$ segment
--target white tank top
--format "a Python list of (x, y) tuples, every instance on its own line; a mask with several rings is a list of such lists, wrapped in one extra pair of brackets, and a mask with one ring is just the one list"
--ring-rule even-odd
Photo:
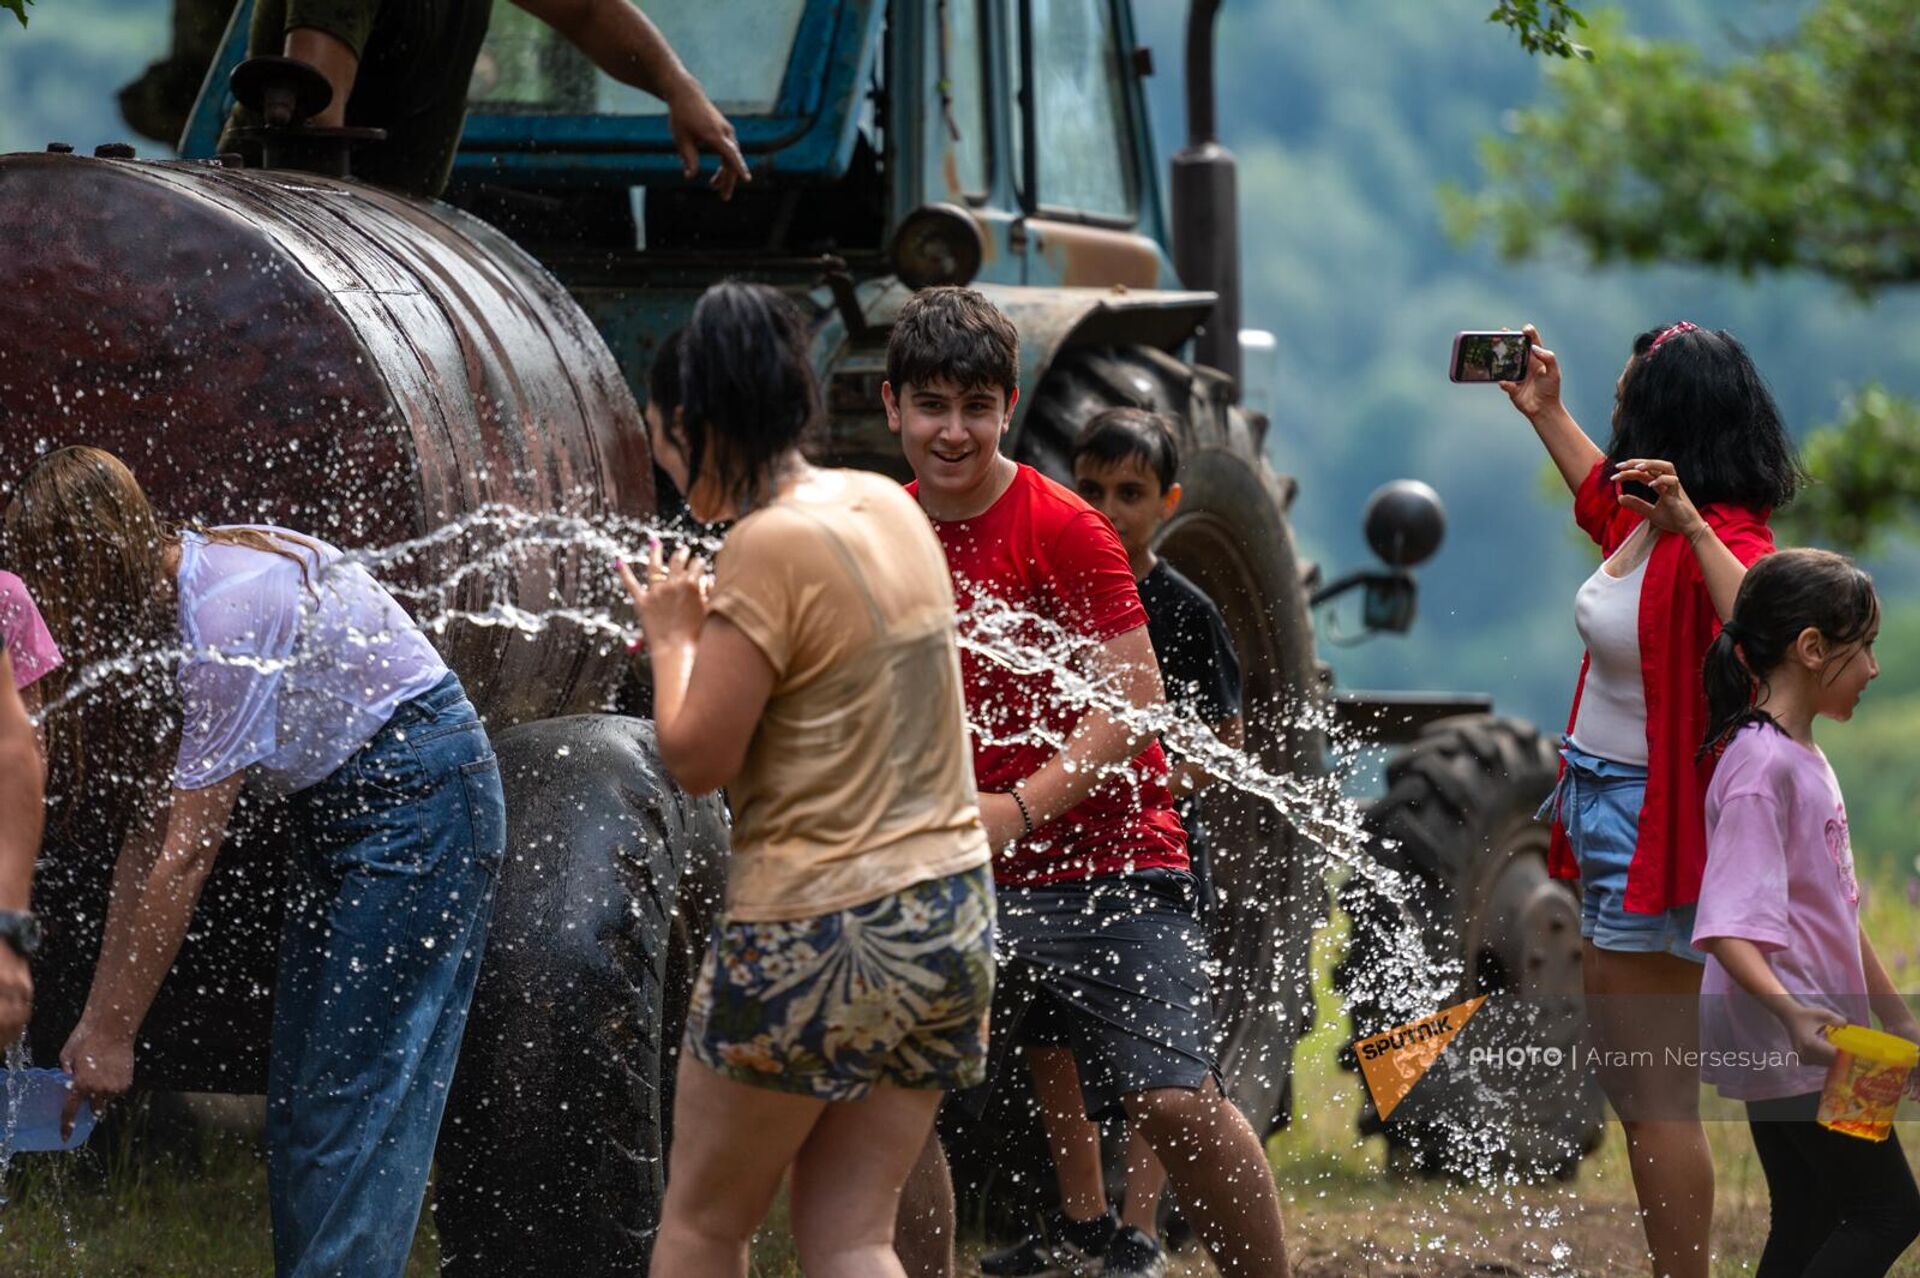
[[(1604, 563), (1582, 586), (1576, 597), (1576, 625), (1591, 659), (1571, 739), (1575, 747), (1589, 754), (1620, 763), (1646, 766), (1648, 761), (1646, 707), (1639, 635), (1640, 601), (1650, 553), (1623, 577), (1610, 576)], [(1628, 553), (1646, 534), (1637, 532), (1615, 557)]]

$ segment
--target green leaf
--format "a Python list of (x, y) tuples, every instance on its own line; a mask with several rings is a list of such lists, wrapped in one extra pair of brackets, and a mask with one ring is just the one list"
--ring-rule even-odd
[(1816, 543), (1855, 553), (1870, 549), (1892, 531), (1920, 532), (1920, 403), (1871, 383), (1843, 402), (1839, 419), (1814, 431), (1805, 442), (1802, 455), (1810, 481), (1799, 500), (1781, 516), (1785, 542)]
[(1544, 13), (1540, 0), (1502, 0), (1488, 16), (1488, 22), (1506, 25), (1514, 30), (1523, 48), (1530, 53), (1543, 53), (1556, 57), (1589, 60), (1594, 56), (1592, 50), (1571, 40), (1567, 34), (1569, 27), (1587, 28), (1587, 20), (1568, 0), (1546, 0)]
[[(1548, 67), (1549, 103), (1517, 114), (1508, 135), (1490, 140), (1483, 154), (1483, 189), (1451, 198), (1447, 225), (1459, 235), (1488, 237), (1510, 254), (1533, 251), (1556, 232), (1585, 246), (1594, 261), (1678, 262), (1749, 273), (1801, 269), (1823, 274), (1864, 295), (1887, 286), (1920, 281), (1920, 234), (1912, 214), (1920, 204), (1920, 106), (1920, 29), (1909, 0), (1815, 0), (1794, 35), (1722, 63), (1710, 63), (1689, 45), (1632, 39), (1616, 13), (1595, 14), (1592, 40), (1601, 57), (1592, 64), (1564, 62)], [(1519, 30), (1523, 46), (1555, 30), (1551, 2), (1508, 0), (1491, 16)]]
[(12, 12), (17, 18), (23, 28), (28, 24), (28, 17), (25, 6), (32, 4), (35, 0), (0, 0), (0, 8)]

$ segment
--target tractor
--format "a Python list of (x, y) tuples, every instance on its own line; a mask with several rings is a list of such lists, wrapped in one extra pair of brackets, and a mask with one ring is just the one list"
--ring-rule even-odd
[[(1297, 555), (1289, 518), (1302, 484), (1273, 470), (1265, 442), (1285, 406), (1244, 404), (1234, 158), (1217, 140), (1212, 49), (1217, 0), (1191, 0), (1185, 50), (1187, 128), (1164, 202), (1142, 81), (1156, 70), (1124, 0), (661, 0), (646, 9), (736, 128), (755, 178), (727, 204), (683, 176), (660, 104), (603, 76), (544, 26), (500, 5), (472, 78), (469, 115), (444, 201), (410, 200), (352, 180), (352, 139), (291, 124), (254, 168), (216, 149), (244, 57), (251, 0), (241, 0), (207, 72), (174, 160), (140, 160), (130, 145), (0, 156), (0, 480), (50, 446), (84, 440), (119, 451), (173, 516), (292, 524), (351, 547), (419, 546), (388, 561), (411, 602), (440, 610), (439, 642), (490, 723), (508, 787), (509, 849), (489, 951), (442, 1137), (434, 1203), (447, 1272), (643, 1273), (664, 1180), (674, 1053), (704, 935), (719, 904), (725, 812), (671, 787), (652, 748), (646, 693), (616, 640), (578, 617), (616, 604), (605, 558), (556, 534), (438, 589), (451, 566), (434, 530), (531, 517), (560, 530), (674, 513), (636, 407), (654, 354), (708, 285), (731, 276), (781, 287), (806, 315), (826, 412), (819, 461), (906, 475), (880, 402), (888, 324), (915, 288), (967, 283), (993, 298), (1020, 330), (1022, 392), (1006, 445), (1015, 457), (1065, 481), (1069, 440), (1092, 412), (1121, 403), (1160, 410), (1179, 423), (1184, 501), (1158, 550), (1220, 605), (1245, 668), (1248, 748), (1265, 770), (1328, 794), (1336, 747), (1397, 748), (1365, 813), (1362, 857), (1396, 874), (1338, 876), (1352, 937), (1338, 974), (1360, 1036), (1402, 1015), (1365, 977), (1408, 939), (1457, 978), (1461, 997), (1505, 991), (1578, 1026), (1578, 903), (1545, 872), (1545, 832), (1533, 815), (1554, 780), (1554, 750), (1541, 733), (1469, 695), (1340, 693), (1316, 653), (1313, 607), (1356, 592), (1372, 629), (1404, 632), (1414, 619), (1413, 568), (1440, 544), (1438, 500), (1418, 485), (1389, 485), (1368, 508), (1367, 533), (1384, 564), (1329, 582)], [(1277, 1131), (1293, 1113), (1292, 1056), (1315, 1018), (1310, 951), (1335, 887), (1315, 835), (1265, 801), (1226, 788), (1208, 797), (1219, 897), (1212, 937), (1224, 1078), (1257, 1130)], [(221, 859), (191, 939), (141, 1037), (143, 1086), (242, 1093), (261, 1090), (280, 856), (272, 804), (253, 802)], [(116, 831), (104, 801), (48, 845), (39, 892), (51, 920), (33, 1051), (50, 1060), (85, 999)], [(1565, 1070), (1498, 1114), (1514, 1167), (1567, 1175), (1601, 1130), (1599, 1095)], [(1032, 1119), (1015, 1100), (948, 1136), (963, 1195), (1006, 1203), (1047, 1183)], [(1361, 1115), (1404, 1164), (1457, 1171), (1444, 1097), (1385, 1121)], [(502, 603), (517, 617), (555, 617), (533, 636), (499, 624)]]

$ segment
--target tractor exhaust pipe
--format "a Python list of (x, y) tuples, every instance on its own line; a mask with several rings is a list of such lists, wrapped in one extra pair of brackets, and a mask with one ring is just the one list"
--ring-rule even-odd
[(1174, 265), (1186, 288), (1213, 292), (1219, 298), (1207, 323), (1195, 338), (1196, 362), (1218, 369), (1232, 377), (1236, 402), (1242, 370), (1239, 337), (1241, 315), (1236, 166), (1233, 155), (1217, 141), (1214, 57), (1214, 24), (1220, 0), (1192, 0), (1187, 27), (1185, 60), (1188, 133), (1186, 144), (1170, 161)]

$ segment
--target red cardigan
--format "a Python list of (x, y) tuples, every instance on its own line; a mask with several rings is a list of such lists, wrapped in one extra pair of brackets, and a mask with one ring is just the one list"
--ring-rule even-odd
[[(1709, 724), (1702, 672), (1705, 652), (1721, 628), (1697, 558), (1685, 538), (1663, 535), (1657, 537), (1643, 581), (1639, 619), (1643, 686), (1647, 707), (1648, 777), (1624, 902), (1627, 911), (1651, 915), (1697, 901), (1706, 857), (1704, 800), (1714, 761), (1695, 762)], [(1641, 517), (1621, 506), (1603, 462), (1595, 467), (1574, 498), (1575, 520), (1609, 558), (1641, 523)], [(1775, 549), (1767, 509), (1711, 504), (1700, 513), (1732, 553), (1746, 566)], [(1555, 820), (1548, 867), (1555, 878), (1578, 879), (1577, 865), (1563, 825)], [(1591, 656), (1584, 658), (1567, 730), (1574, 730)]]

